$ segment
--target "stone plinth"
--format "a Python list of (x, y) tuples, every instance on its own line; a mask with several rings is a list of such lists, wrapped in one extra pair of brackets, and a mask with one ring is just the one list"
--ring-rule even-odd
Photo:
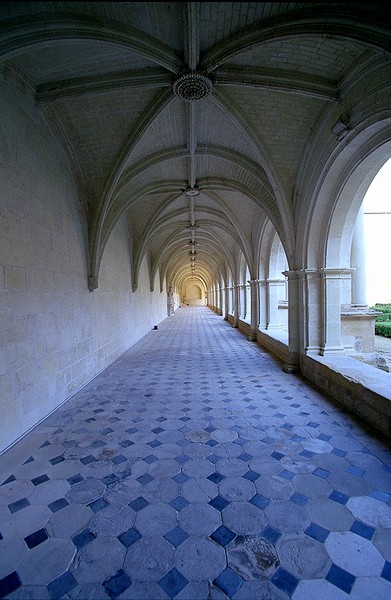
[(369, 353), (375, 351), (375, 318), (380, 313), (366, 306), (351, 305), (347, 307), (343, 307), (341, 313), (341, 337), (343, 345), (348, 352)]

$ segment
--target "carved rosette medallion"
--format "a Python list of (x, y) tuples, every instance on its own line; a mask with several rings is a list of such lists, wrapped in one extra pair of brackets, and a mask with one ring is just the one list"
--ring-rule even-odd
[(202, 99), (211, 94), (213, 87), (212, 81), (204, 74), (196, 72), (188, 72), (177, 77), (173, 85), (173, 90), (176, 96), (183, 100), (189, 102)]

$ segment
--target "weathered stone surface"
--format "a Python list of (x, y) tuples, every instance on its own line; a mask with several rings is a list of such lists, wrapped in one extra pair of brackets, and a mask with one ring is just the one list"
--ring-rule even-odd
[(192, 430), (194, 431), (190, 431), (185, 434), (185, 439), (186, 439), (192, 442), (205, 443), (209, 440), (210, 440), (211, 436), (208, 432), (201, 430)]
[(371, 526), (378, 527), (391, 528), (391, 507), (380, 501), (367, 497), (353, 497), (348, 500), (347, 507), (356, 518)]
[(108, 577), (114, 575), (123, 565), (124, 558), (126, 551), (123, 545), (114, 537), (103, 536), (94, 540), (86, 546), (78, 553), (72, 568), (72, 572), (78, 583), (83, 584), (102, 582)]
[(130, 577), (132, 581), (143, 582), (156, 582), (174, 567), (174, 558), (175, 552), (173, 547), (168, 541), (161, 537), (154, 539), (151, 545), (151, 538), (145, 537), (131, 546), (127, 553), (123, 568)]
[(54, 513), (50, 519), (46, 528), (50, 536), (63, 537), (71, 537), (76, 533), (86, 528), (93, 515), (90, 508), (82, 505), (69, 505), (61, 510)]
[(356, 576), (380, 576), (384, 565), (384, 560), (380, 553), (370, 541), (356, 534), (348, 531), (342, 532), (334, 532), (330, 533), (324, 544), (326, 549), (334, 563), (341, 568)]
[(228, 565), (240, 575), (243, 579), (250, 580), (267, 579), (271, 577), (280, 563), (276, 550), (272, 544), (260, 536), (239, 536), (227, 547)]
[(222, 519), (225, 526), (238, 535), (252, 535), (256, 531), (260, 531), (266, 523), (266, 519), (263, 510), (248, 502), (233, 502), (222, 511)]
[(73, 485), (66, 495), (66, 499), (71, 503), (83, 504), (87, 504), (91, 502), (100, 498), (105, 490), (105, 486), (100, 480), (90, 479), (86, 479), (74, 485)]
[(226, 566), (225, 550), (217, 544), (205, 538), (201, 538), (191, 537), (178, 547), (176, 558), (176, 568), (190, 581), (195, 581), (212, 580), (218, 576)]
[[(70, 539), (49, 539), (32, 549), (23, 560), (18, 570), (22, 583), (29, 585), (46, 585), (52, 581), (67, 570), (71, 563), (76, 553), (76, 549)], [(39, 568), (36, 567), (39, 563)]]
[(319, 542), (305, 535), (298, 536), (288, 535), (281, 538), (276, 544), (276, 549), (282, 566), (288, 571), (294, 575), (301, 578), (315, 578), (324, 577), (331, 565), (331, 561), (323, 545)]

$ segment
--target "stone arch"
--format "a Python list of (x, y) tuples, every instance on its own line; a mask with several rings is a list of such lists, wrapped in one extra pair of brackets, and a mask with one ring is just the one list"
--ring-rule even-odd
[(302, 301), (298, 304), (306, 309), (302, 319), (305, 329), (302, 339), (307, 353), (317, 353), (322, 355), (346, 353), (346, 346), (342, 340), (341, 313), (350, 309), (352, 302), (352, 279), (355, 270), (351, 268), (351, 254), (353, 234), (360, 209), (365, 195), (376, 174), (391, 155), (391, 134), (390, 119), (378, 121), (362, 128), (338, 154), (324, 179), (318, 197), (318, 210), (312, 215), (311, 230), (307, 247), (307, 267), (300, 273)]

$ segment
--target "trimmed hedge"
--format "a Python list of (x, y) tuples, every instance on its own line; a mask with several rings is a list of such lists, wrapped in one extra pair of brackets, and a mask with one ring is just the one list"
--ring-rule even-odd
[(377, 311), (383, 314), (376, 316), (375, 321), (375, 334), (378, 335), (391, 338), (391, 304), (383, 304), (377, 303), (372, 308)]
[(391, 338), (391, 321), (386, 321), (388, 322), (375, 322), (375, 334), (378, 335)]
[(385, 314), (391, 314), (391, 304), (383, 304), (377, 303), (379, 304), (375, 304), (374, 309), (381, 312)]
[(376, 316), (375, 321), (377, 323), (383, 322), (387, 322), (391, 321), (391, 317), (390, 313), (383, 313), (383, 314)]

